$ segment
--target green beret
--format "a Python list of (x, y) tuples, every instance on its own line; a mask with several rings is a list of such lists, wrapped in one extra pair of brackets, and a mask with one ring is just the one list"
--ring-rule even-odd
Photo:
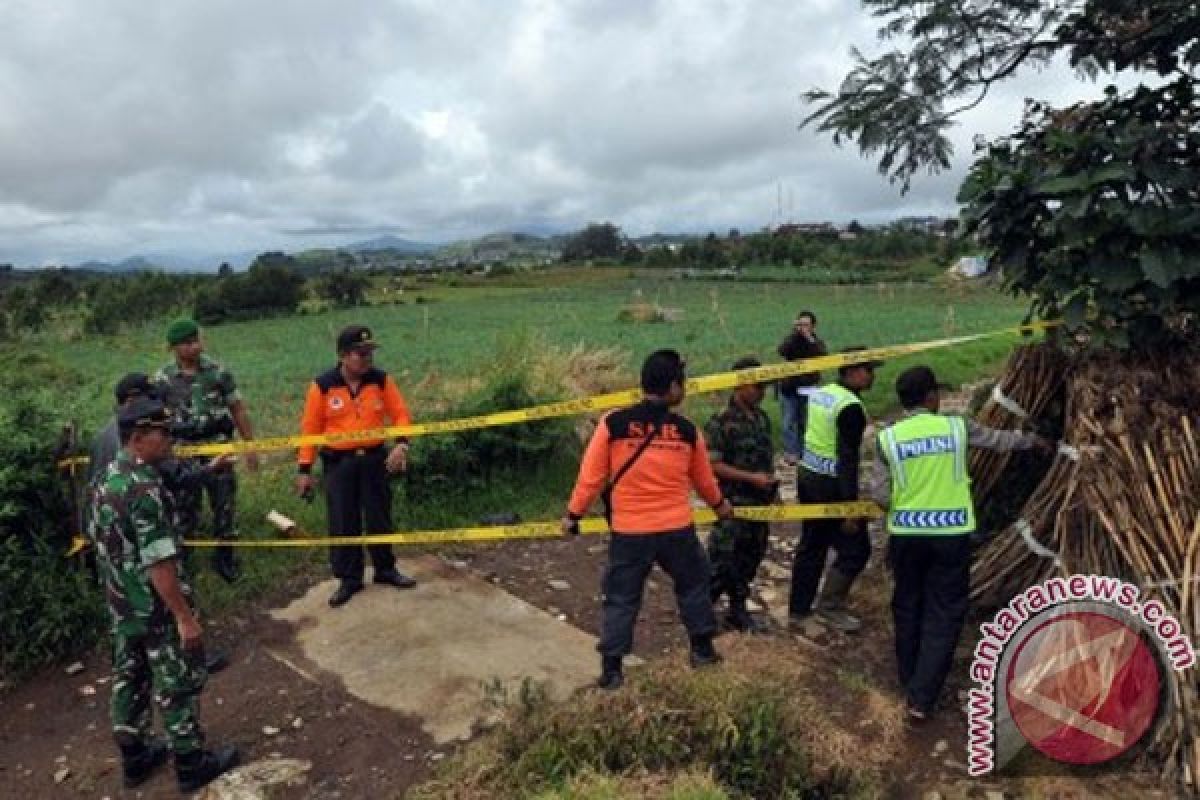
[(199, 328), (196, 322), (189, 318), (179, 318), (170, 323), (166, 331), (166, 338), (169, 345), (174, 346), (183, 342), (192, 337), (197, 336), (199, 332)]

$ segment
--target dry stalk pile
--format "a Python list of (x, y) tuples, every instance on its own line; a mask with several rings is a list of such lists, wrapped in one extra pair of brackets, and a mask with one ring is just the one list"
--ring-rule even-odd
[[(1141, 601), (1156, 599), (1179, 620), (1193, 643), (1200, 640), (1200, 441), (1200, 356), (1194, 351), (1179, 351), (1152, 358), (1113, 354), (1093, 355), (1070, 363), (1050, 345), (1021, 348), (1014, 356), (999, 389), (1042, 424), (1057, 413), (1061, 421), (1061, 441), (1076, 449), (1078, 458), (1059, 453), (1022, 503), (1004, 511), (1006, 528), (977, 553), (973, 571), (973, 599), (1000, 604), (1027, 586), (1055, 575), (1092, 574), (1115, 576), (1141, 587)], [(1200, 698), (1193, 672), (1169, 672), (1177, 701), (1173, 716), (1159, 730), (1154, 749), (1164, 757), (1168, 776), (1196, 788), (1200, 771)], [(1029, 465), (1014, 463), (1021, 457), (979, 452), (971, 456), (976, 498), (983, 510), (1008, 483), (1028, 478)], [(993, 399), (981, 410), (980, 422), (996, 427), (1017, 428), (1022, 420)]]

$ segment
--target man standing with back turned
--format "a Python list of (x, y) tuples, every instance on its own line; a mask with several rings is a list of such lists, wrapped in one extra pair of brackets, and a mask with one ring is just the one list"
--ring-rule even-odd
[[(390, 375), (374, 366), (373, 358), (377, 345), (368, 326), (354, 325), (344, 328), (337, 337), (338, 364), (317, 377), (308, 388), (301, 425), (302, 435), (350, 433), (411, 423), (408, 407)], [(387, 476), (406, 470), (408, 443), (402, 439), (388, 453), (381, 438), (330, 443), (320, 448), (330, 536), (361, 536), (365, 525), (367, 534), (392, 533), (391, 492)], [(332, 572), (341, 583), (328, 602), (331, 607), (340, 607), (363, 588), (364, 559), (361, 546), (334, 546), (330, 548)], [(416, 587), (416, 580), (396, 570), (394, 554), (389, 544), (367, 545), (374, 568), (374, 582), (404, 589)], [(307, 498), (315, 486), (311, 472), (318, 448), (306, 445), (299, 450), (296, 492)]]
[(690, 494), (693, 487), (723, 520), (732, 516), (732, 504), (722, 496), (709, 461), (703, 436), (691, 421), (671, 411), (685, 399), (685, 363), (675, 350), (659, 350), (647, 357), (640, 372), (644, 399), (634, 406), (608, 413), (601, 420), (583, 456), (579, 476), (561, 524), (564, 534), (578, 533), (578, 523), (597, 496), (607, 493), (611, 532), (607, 566), (603, 580), (603, 624), (598, 649), (602, 657), (601, 689), (618, 689), (623, 683), (622, 658), (632, 650), (634, 628), (648, 574), (656, 562), (672, 579), (679, 610), (690, 639), (690, 663), (697, 668), (720, 661), (711, 641), (717, 626), (709, 591), (709, 566), (692, 521)]
[(970, 535), (975, 529), (975, 516), (967, 467), (968, 447), (1005, 451), (1035, 448), (1050, 453), (1054, 444), (1035, 434), (986, 428), (968, 418), (939, 414), (941, 385), (929, 367), (917, 366), (903, 372), (895, 383), (905, 416), (877, 434), (877, 455), (870, 493), (888, 511), (889, 557), (895, 580), (892, 604), (899, 681), (907, 696), (908, 716), (915, 722), (924, 721), (932, 712), (950, 668), (969, 602)]

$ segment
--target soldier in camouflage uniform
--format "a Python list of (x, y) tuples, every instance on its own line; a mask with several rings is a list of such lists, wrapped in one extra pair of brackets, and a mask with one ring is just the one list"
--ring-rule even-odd
[[(774, 466), (770, 422), (761, 405), (765, 392), (764, 384), (745, 384), (735, 389), (726, 408), (711, 418), (704, 429), (710, 457), (723, 494), (736, 506), (769, 505), (777, 499), (778, 483), (773, 474)], [(718, 521), (709, 539), (708, 548), (712, 569), (711, 591), (714, 602), (724, 592), (729, 598), (728, 625), (739, 631), (759, 633), (766, 629), (748, 611), (746, 605), (751, 583), (766, 552), (768, 537), (768, 522), (729, 519)], [(743, 358), (734, 363), (733, 370), (762, 366), (756, 358)]]
[(181, 569), (182, 541), (172, 523), (169, 496), (164, 490), (157, 466), (170, 455), (169, 417), (160, 401), (142, 396), (131, 401), (117, 414), (122, 448), (100, 477), (92, 497), (91, 529), (112, 623), (113, 686), (110, 710), (114, 736), (121, 751), (125, 786), (141, 785), (167, 758), (167, 747), (153, 737), (152, 700), (159, 708), (176, 763), (176, 772), (181, 790), (192, 791), (238, 763), (237, 750), (228, 746), (215, 753), (203, 749), (204, 737), (197, 718), (197, 698), (208, 677), (204, 665), (202, 629), (191, 606), (191, 593)]
[[(157, 392), (173, 416), (173, 433), (184, 444), (205, 444), (231, 441), (235, 428), (244, 441), (253, 439), (253, 431), (247, 409), (231, 373), (205, 354), (197, 325), (192, 319), (178, 319), (167, 328), (167, 341), (176, 359), (158, 371), (154, 377)], [(199, 528), (203, 494), (207, 492), (212, 512), (212, 533), (215, 538), (229, 540), (237, 539), (234, 521), (237, 481), (233, 470), (205, 473), (198, 488), (182, 491), (178, 497), (180, 521), (186, 534)], [(232, 547), (215, 547), (213, 558), (214, 569), (229, 583), (237, 579), (239, 571)], [(248, 452), (245, 456), (247, 468), (257, 470), (257, 455)]]

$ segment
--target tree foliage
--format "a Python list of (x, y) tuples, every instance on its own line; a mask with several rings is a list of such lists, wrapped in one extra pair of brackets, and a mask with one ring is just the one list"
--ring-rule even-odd
[(259, 317), (294, 312), (303, 298), (305, 281), (296, 268), (296, 261), (292, 256), (279, 252), (268, 252), (259, 255), (246, 273), (228, 274), (195, 294), (194, 315), (200, 324), (211, 325), (231, 320)]
[(598, 258), (617, 258), (622, 254), (623, 240), (619, 227), (610, 223), (591, 223), (585, 228), (569, 237), (563, 248), (562, 261), (575, 261)]
[(906, 189), (918, 171), (947, 169), (953, 152), (947, 134), (957, 115), (984, 102), (991, 87), (1025, 67), (1043, 65), (1059, 54), (1084, 74), (1147, 72), (1153, 84), (1122, 93), (1109, 85), (1101, 97), (1060, 110), (1031, 102), (1020, 126), (1010, 137), (978, 146), (977, 159), (959, 196), (966, 205), (963, 230), (991, 247), (1013, 290), (1033, 296), (1036, 311), (1063, 311), (1070, 325), (1089, 323), (1098, 340), (1116, 344), (1150, 341), (1200, 308), (1200, 269), (1195, 246), (1200, 213), (1200, 171), (1195, 155), (1200, 135), (1194, 92), (1200, 53), (1200, 6), (1181, 0), (1077, 0), (1050, 2), (1039, 0), (864, 0), (864, 5), (883, 21), (880, 38), (904, 45), (872, 59), (855, 50), (855, 65), (835, 93), (815, 88), (804, 96), (817, 107), (803, 123), (832, 134), (835, 142), (854, 141), (865, 155), (878, 156), (879, 170)]
[(370, 287), (370, 278), (363, 272), (347, 269), (342, 269), (337, 271), (324, 274), (317, 279), (315, 289), (318, 295), (328, 300), (337, 307), (349, 307), (360, 305), (364, 302), (367, 289)]

